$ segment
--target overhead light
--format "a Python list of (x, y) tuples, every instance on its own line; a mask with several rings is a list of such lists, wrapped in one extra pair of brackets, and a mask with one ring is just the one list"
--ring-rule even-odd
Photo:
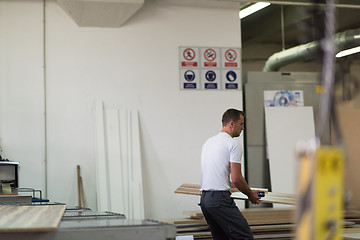
[(360, 52), (360, 46), (358, 47), (353, 48), (345, 50), (344, 50), (336, 54), (336, 58), (344, 57), (345, 56)]
[(266, 2), (257, 2), (257, 3), (250, 6), (241, 10), (240, 10), (239, 14), (239, 18), (242, 19), (249, 15), (262, 9), (270, 5), (270, 3)]

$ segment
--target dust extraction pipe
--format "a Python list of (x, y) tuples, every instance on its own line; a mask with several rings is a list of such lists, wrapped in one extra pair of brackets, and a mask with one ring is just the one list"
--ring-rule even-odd
[[(304, 60), (308, 60), (314, 58), (320, 49), (320, 45), (319, 41), (315, 41), (309, 43), (297, 46), (274, 54), (266, 61), (263, 71), (267, 72), (278, 71), (282, 67), (292, 63)], [(349, 30), (339, 33), (334, 36), (334, 42), (337, 52), (347, 49), (359, 46), (360, 44), (360, 28), (356, 29)]]

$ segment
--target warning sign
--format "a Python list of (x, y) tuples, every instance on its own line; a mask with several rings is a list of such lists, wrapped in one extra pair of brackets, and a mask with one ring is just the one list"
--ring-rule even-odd
[(230, 70), (223, 70), (222, 73), (222, 89), (228, 90), (232, 89), (236, 90), (241, 89), (241, 74), (240, 70), (236, 69), (232, 69)]
[(197, 48), (182, 48), (182, 47), (179, 49), (180, 53), (180, 66), (183, 67), (199, 67), (199, 49)]
[(179, 67), (180, 89), (183, 90), (189, 89), (189, 91), (194, 90), (241, 90), (242, 87), (241, 82), (241, 48), (221, 47), (203, 47), (179, 46)]
[(240, 65), (240, 49), (238, 48), (227, 48), (229, 49), (224, 48), (223, 50), (222, 48), (222, 59), (223, 67), (226, 68), (238, 68)]
[(201, 77), (202, 89), (217, 89), (221, 88), (221, 78), (220, 71), (218, 70), (205, 70), (205, 69), (201, 71)]
[(219, 48), (201, 48), (201, 52), (200, 50), (201, 57), (202, 67), (218, 67), (219, 65)]
[(200, 87), (199, 78), (200, 80), (200, 75), (199, 70), (195, 69), (181, 69), (180, 74), (180, 80), (181, 78), (180, 85), (181, 83), (180, 89), (199, 89)]

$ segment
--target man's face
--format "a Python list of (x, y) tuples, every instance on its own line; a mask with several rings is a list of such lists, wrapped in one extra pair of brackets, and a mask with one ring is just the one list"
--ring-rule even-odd
[(234, 122), (233, 135), (233, 137), (239, 137), (242, 131), (243, 129), (244, 131), (244, 116), (242, 115), (240, 115), (240, 119), (238, 121)]

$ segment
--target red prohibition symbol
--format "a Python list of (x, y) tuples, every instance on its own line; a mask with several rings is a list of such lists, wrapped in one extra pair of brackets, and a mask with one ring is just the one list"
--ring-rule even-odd
[(206, 60), (210, 61), (214, 61), (216, 58), (216, 54), (215, 50), (211, 49), (206, 49), (204, 53), (204, 56)]
[(193, 60), (195, 57), (195, 52), (192, 48), (188, 48), (184, 50), (183, 55), (184, 58), (189, 61)]
[(225, 52), (225, 56), (226, 60), (230, 61), (231, 62), (236, 60), (237, 56), (237, 55), (236, 51), (232, 49), (229, 49)]

